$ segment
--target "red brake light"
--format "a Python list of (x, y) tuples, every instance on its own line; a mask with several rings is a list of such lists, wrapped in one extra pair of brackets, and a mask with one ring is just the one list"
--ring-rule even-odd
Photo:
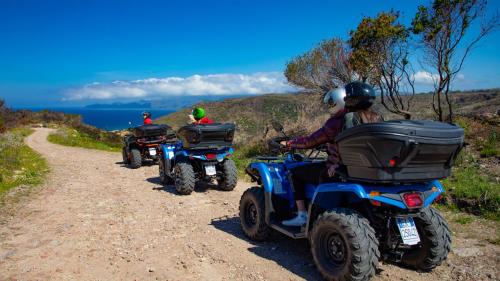
[(210, 160), (215, 159), (216, 158), (216, 154), (206, 154), (206, 158)]
[(419, 207), (423, 205), (423, 201), (419, 193), (405, 193), (404, 195), (403, 193), (403, 198), (406, 204), (409, 208), (414, 208)]

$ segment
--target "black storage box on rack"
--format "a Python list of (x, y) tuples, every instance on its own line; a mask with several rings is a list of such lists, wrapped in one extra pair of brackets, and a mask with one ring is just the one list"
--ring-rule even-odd
[(418, 182), (448, 177), (455, 159), (464, 145), (464, 130), (458, 126), (432, 121), (421, 121), (397, 120), (378, 123), (364, 124), (344, 130), (336, 139), (342, 164), (347, 169), (347, 179), (367, 182), (388, 183), (398, 182), (405, 183)]
[(184, 148), (193, 149), (205, 149), (229, 147), (232, 143), (235, 131), (235, 125), (231, 123), (224, 124), (208, 124), (188, 125), (180, 128), (177, 135), (181, 139)]
[(145, 125), (139, 126), (134, 128), (133, 133), (134, 131), (134, 136), (139, 138), (146, 137), (165, 136), (168, 138), (175, 138), (175, 133), (170, 126), (169, 126), (165, 124), (147, 124), (149, 125)]

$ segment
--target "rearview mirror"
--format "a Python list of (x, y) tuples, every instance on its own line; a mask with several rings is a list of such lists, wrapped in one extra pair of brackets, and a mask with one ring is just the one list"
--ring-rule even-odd
[(277, 121), (272, 121), (271, 124), (273, 128), (276, 132), (282, 133), (284, 130), (284, 128), (282, 124)]

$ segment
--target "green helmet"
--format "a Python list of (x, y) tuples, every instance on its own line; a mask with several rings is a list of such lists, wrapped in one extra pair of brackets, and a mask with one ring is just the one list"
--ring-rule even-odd
[(192, 112), (193, 117), (197, 120), (199, 120), (205, 117), (205, 110), (203, 108), (199, 107), (195, 108), (194, 108)]

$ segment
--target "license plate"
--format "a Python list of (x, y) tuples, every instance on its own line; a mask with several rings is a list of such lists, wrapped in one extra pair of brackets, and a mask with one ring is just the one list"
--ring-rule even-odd
[(156, 154), (156, 149), (152, 148), (149, 148), (149, 153), (151, 156), (155, 156), (157, 153)]
[(205, 166), (205, 171), (207, 176), (217, 175), (216, 174), (216, 170), (215, 165), (209, 165)]
[(399, 229), (403, 243), (407, 245), (415, 245), (419, 243), (420, 241), (419, 235), (413, 219), (413, 218), (409, 217), (407, 218), (396, 218), (397, 225)]

